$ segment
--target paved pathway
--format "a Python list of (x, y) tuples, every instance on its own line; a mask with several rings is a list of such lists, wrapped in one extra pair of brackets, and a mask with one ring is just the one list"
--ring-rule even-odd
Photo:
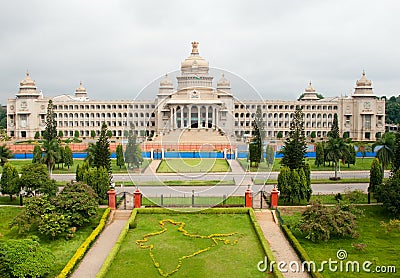
[[(294, 250), (283, 234), (279, 227), (274, 221), (270, 210), (261, 210), (259, 211), (255, 211), (256, 218), (261, 227), (265, 237), (269, 243), (273, 253), (277, 261), (283, 261), (288, 264), (293, 261), (297, 261), (301, 267), (301, 262)], [(289, 271), (287, 272), (282, 272), (284, 277), (310, 277), (308, 273), (294, 273)], [(283, 268), (289, 270), (288, 266)]]
[(109, 252), (110, 252), (118, 238), (122, 229), (125, 225), (130, 216), (131, 212), (130, 210), (117, 210), (111, 212), (109, 222), (96, 241), (89, 250), (86, 254), (78, 267), (71, 276), (73, 278), (94, 278), (102, 266)]
[(156, 159), (152, 160), (148, 166), (143, 173), (145, 175), (155, 175), (158, 167), (161, 162), (161, 160), (154, 160)]

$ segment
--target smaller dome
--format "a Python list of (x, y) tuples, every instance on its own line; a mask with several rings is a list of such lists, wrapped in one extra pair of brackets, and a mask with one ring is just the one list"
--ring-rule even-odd
[(305, 90), (305, 92), (316, 92), (316, 91), (312, 86), (312, 84), (310, 80), (309, 85)]
[(78, 88), (76, 88), (75, 92), (86, 92), (86, 90), (83, 86), (83, 84), (81, 80), (80, 85)]
[(168, 74), (165, 74), (164, 78), (160, 81), (160, 87), (172, 87), (173, 85), (172, 81), (169, 79)]
[(218, 82), (217, 84), (217, 88), (222, 87), (227, 88), (225, 87), (230, 87), (230, 81), (225, 78), (224, 73), (222, 73), (222, 77), (221, 78)]
[(357, 80), (356, 85), (357, 87), (361, 87), (363, 86), (368, 87), (372, 86), (372, 82), (366, 78), (366, 75), (364, 70), (363, 70), (361, 79), (359, 80)]
[(21, 86), (30, 86), (34, 87), (36, 86), (35, 81), (36, 80), (31, 79), (29, 72), (27, 70), (25, 79), (21, 80), (20, 85)]

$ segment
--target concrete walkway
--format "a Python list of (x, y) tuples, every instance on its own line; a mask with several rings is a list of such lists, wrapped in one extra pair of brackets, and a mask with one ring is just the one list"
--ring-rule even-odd
[(158, 167), (161, 162), (161, 160), (157, 160), (153, 159), (143, 173), (145, 175), (155, 175)]
[(108, 254), (112, 249), (120, 234), (122, 229), (125, 225), (130, 216), (131, 212), (130, 210), (117, 210), (111, 212), (110, 216), (109, 221), (105, 228), (90, 249), (85, 255), (78, 267), (71, 276), (73, 278), (94, 278), (102, 266)]
[[(285, 237), (283, 233), (280, 229), (279, 225), (274, 222), (271, 211), (269, 210), (262, 210), (260, 211), (255, 211), (255, 215), (257, 220), (261, 227), (265, 237), (269, 243), (273, 253), (277, 261), (283, 261), (288, 264), (293, 261), (297, 261), (301, 268), (301, 262), (296, 253), (290, 244)], [(287, 269), (289, 272), (282, 272), (284, 277), (310, 277), (307, 272), (303, 273), (294, 273), (290, 271), (287, 265), (282, 269)]]

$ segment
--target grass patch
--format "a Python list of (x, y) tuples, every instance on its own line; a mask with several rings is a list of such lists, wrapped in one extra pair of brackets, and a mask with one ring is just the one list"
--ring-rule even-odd
[[(82, 159), (74, 159), (74, 165), (70, 166), (70, 168), (64, 167), (64, 169), (60, 163), (59, 167), (56, 163), (54, 170), (53, 169), (53, 174), (68, 174), (75, 173), (77, 165), (79, 165), (83, 164), (84, 160)], [(29, 164), (31, 164), (32, 160), (30, 159), (10, 159), (9, 162), (11, 162), (17, 169), (20, 172), (23, 166)], [(111, 159), (112, 172), (115, 173), (127, 173), (126, 165), (120, 168), (120, 167), (116, 165), (116, 159)], [(144, 159), (142, 164), (141, 165), (141, 169), (143, 169), (149, 165), (150, 161), (151, 160), (145, 159)]]
[(157, 169), (157, 173), (191, 173), (212, 172), (226, 172), (231, 171), (230, 167), (228, 163), (225, 159), (167, 159), (162, 161)]
[[(169, 219), (186, 223), (185, 229), (191, 234), (206, 235), (237, 232), (239, 234), (226, 238), (230, 240), (238, 239), (238, 243), (234, 245), (226, 245), (220, 242), (208, 251), (184, 260), (180, 269), (171, 277), (266, 277), (266, 274), (257, 271), (257, 263), (264, 258), (264, 253), (253, 228), (248, 214), (223, 214), (176, 214), (172, 212), (167, 214), (138, 214), (136, 222), (138, 226), (134, 229), (130, 229), (121, 247), (106, 276), (111, 277), (161, 277), (150, 258), (148, 249), (142, 249), (136, 244), (136, 240), (142, 239), (144, 235), (161, 230), (159, 221)], [(185, 237), (176, 229), (179, 227), (168, 224), (166, 233), (149, 238), (149, 243), (154, 244), (153, 254), (160, 263), (161, 268), (167, 271), (174, 269), (177, 263), (177, 258), (194, 252), (210, 245), (210, 239), (191, 238)]]
[(0, 205), (19, 205), (20, 203), (19, 196), (17, 197), (13, 196), (13, 200), (11, 201), (10, 202), (10, 197), (5, 195), (6, 196), (0, 196)]
[[(388, 221), (390, 217), (382, 206), (361, 206), (364, 211), (364, 216), (359, 217), (358, 222), (358, 229), (359, 237), (355, 239), (342, 239), (334, 238), (326, 242), (322, 242), (314, 243), (309, 240), (305, 239), (305, 235), (301, 234), (298, 230), (293, 227), (293, 224), (298, 223), (301, 217), (300, 211), (289, 214), (281, 210), (282, 217), (287, 224), (291, 224), (291, 230), (310, 257), (312, 261), (313, 259), (319, 266), (322, 261), (331, 259), (337, 260), (336, 254), (339, 249), (345, 249), (349, 257), (342, 262), (351, 261), (360, 261), (360, 266), (365, 261), (371, 261), (371, 272), (375, 270), (375, 266), (380, 265), (384, 266), (395, 265), (398, 273), (400, 266), (400, 260), (398, 256), (400, 241), (400, 231), (395, 231), (387, 235), (384, 228), (380, 226), (380, 221)], [(325, 277), (378, 277), (376, 274), (363, 272), (357, 273), (350, 273), (330, 272), (327, 265), (325, 271), (321, 274)], [(365, 250), (361, 251), (352, 246), (355, 244), (366, 244)], [(380, 273), (379, 277), (394, 277), (392, 272), (384, 274)]]
[[(209, 207), (219, 205), (231, 205), (244, 206), (245, 202), (244, 200), (244, 196), (236, 196), (222, 197), (224, 196), (218, 197), (202, 197), (194, 196), (194, 206), (205, 206)], [(181, 197), (170, 197), (166, 196), (162, 198), (160, 197), (150, 197), (152, 198), (144, 197), (142, 199), (142, 206), (152, 206), (156, 205), (169, 206), (192, 206), (192, 199), (191, 194), (187, 194), (187, 196)]]
[[(105, 209), (98, 209), (96, 217), (92, 222), (85, 227), (77, 230), (73, 238), (69, 240), (62, 238), (52, 241), (44, 238), (36, 234), (36, 235), (40, 237), (40, 244), (44, 247), (50, 249), (53, 253), (55, 257), (55, 262), (48, 277), (54, 277), (60, 273), (69, 260), (74, 254), (76, 250), (85, 240), (97, 226)], [(0, 235), (1, 233), (0, 240), (7, 239), (15, 239), (24, 238), (14, 229), (10, 229), (8, 225), (9, 222), (22, 211), (22, 208), (14, 207), (0, 207)]]

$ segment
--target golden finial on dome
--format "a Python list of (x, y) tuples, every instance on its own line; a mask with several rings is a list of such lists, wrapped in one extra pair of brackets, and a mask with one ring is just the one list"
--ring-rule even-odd
[(198, 54), (199, 52), (198, 53), (198, 48), (199, 42), (194, 41), (190, 44), (192, 44), (192, 54)]

